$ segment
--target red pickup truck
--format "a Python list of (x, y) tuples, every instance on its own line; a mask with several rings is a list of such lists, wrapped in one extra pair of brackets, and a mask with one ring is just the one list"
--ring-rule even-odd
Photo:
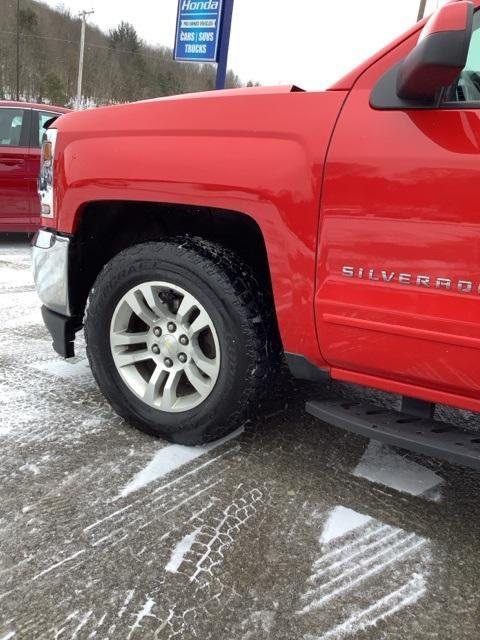
[(40, 205), (37, 187), (37, 181), (40, 165), (40, 150), (44, 124), (70, 110), (60, 107), (22, 102), (0, 101), (0, 232), (36, 232), (40, 226)]
[(282, 351), (294, 376), (314, 380), (330, 377), (393, 392), (403, 397), (400, 412), (343, 402), (307, 402), (307, 411), (332, 424), (401, 446), (473, 466), (480, 466), (480, 439), (473, 434), (432, 420), (436, 402), (480, 412), (480, 208), (477, 191), (480, 145), (480, 0), (449, 3), (323, 92), (304, 92), (295, 87), (247, 89), (174, 97), (69, 114), (58, 119), (46, 134), (40, 182), (44, 227), (34, 240), (34, 272), (45, 321), (60, 355), (72, 357), (75, 333), (85, 324), (88, 356), (100, 389), (119, 414), (146, 431), (180, 443), (195, 444), (212, 440), (236, 428), (256, 405), (257, 394), (267, 386)]

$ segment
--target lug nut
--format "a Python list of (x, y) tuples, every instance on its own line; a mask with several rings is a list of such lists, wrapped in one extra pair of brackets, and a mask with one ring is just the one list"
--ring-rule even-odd
[(185, 335), (181, 335), (179, 339), (180, 344), (184, 346), (188, 345), (189, 343), (188, 337)]
[(185, 363), (187, 362), (187, 358), (186, 354), (182, 353), (181, 353), (177, 355), (180, 362), (184, 364)]
[(160, 349), (158, 345), (154, 344), (152, 347), (152, 352), (157, 355), (160, 354)]
[(171, 322), (169, 322), (167, 326), (168, 331), (171, 333), (175, 332), (177, 327), (176, 327), (175, 323)]
[(160, 327), (155, 327), (153, 330), (153, 332), (156, 337), (160, 337), (162, 335), (162, 331)]
[(164, 362), (165, 366), (169, 368), (173, 366), (173, 361), (169, 358), (165, 358)]

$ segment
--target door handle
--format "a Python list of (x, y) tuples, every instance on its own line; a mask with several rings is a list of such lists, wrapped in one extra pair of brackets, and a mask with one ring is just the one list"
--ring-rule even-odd
[(2, 164), (8, 166), (20, 166), (24, 164), (24, 160), (19, 159), (1, 158), (0, 156), (0, 164)]

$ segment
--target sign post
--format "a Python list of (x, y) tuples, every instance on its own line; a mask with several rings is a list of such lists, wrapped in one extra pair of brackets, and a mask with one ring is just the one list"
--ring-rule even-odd
[(226, 80), (228, 53), (234, 0), (179, 0), (174, 55), (174, 59), (179, 61), (205, 63), (210, 62), (217, 63), (216, 89), (224, 89)]
[(224, 0), (224, 4), (221, 27), (220, 39), (218, 57), (218, 61), (216, 81), (216, 90), (225, 89), (228, 57), (230, 38), (231, 28), (233, 13), (233, 8), (234, 0)]

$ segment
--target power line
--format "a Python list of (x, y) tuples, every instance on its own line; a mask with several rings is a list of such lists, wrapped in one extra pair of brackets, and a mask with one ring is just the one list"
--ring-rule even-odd
[[(20, 34), (20, 38), (33, 38), (63, 42), (70, 43), (77, 45), (79, 44), (79, 41), (74, 41), (61, 38), (57, 38), (48, 36), (44, 36), (32, 34)], [(16, 35), (16, 32), (12, 31), (4, 30), (0, 30), (0, 33), (11, 35)]]
[[(117, 53), (124, 53), (132, 55), (138, 55), (147, 58), (157, 59), (158, 56), (140, 51), (135, 52), (130, 50), (120, 49), (106, 45), (101, 45), (90, 43), (85, 45), (87, 49), (92, 48), (107, 50)], [(49, 40), (66, 43), (78, 46), (80, 44), (79, 41), (40, 35), (30, 34), (21, 34), (19, 38), (33, 38), (45, 40)], [(16, 32), (5, 30), (0, 30), (1, 35), (2, 34), (16, 35)], [(168, 46), (160, 46), (158, 50), (172, 51)]]

